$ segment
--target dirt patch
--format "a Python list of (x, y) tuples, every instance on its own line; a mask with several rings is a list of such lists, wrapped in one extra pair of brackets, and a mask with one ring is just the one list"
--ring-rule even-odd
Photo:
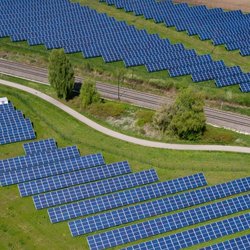
[(214, 8), (219, 7), (228, 10), (241, 10), (244, 12), (250, 12), (250, 1), (248, 0), (174, 0), (175, 3), (185, 3), (196, 5), (205, 5), (210, 8)]

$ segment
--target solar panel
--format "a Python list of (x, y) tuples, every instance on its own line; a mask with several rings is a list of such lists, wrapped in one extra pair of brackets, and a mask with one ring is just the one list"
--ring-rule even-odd
[(0, 105), (0, 113), (9, 112), (15, 111), (13, 104), (10, 102), (7, 104)]
[(50, 207), (62, 204), (76, 201), (101, 195), (111, 193), (130, 188), (155, 182), (159, 180), (156, 171), (153, 169), (148, 170), (121, 176), (115, 178), (103, 180), (101, 181), (83, 185), (71, 187), (68, 188), (34, 196), (33, 195), (33, 199), (36, 209), (41, 209)]
[(32, 128), (29, 130), (19, 130), (15, 132), (11, 133), (0, 133), (0, 145), (22, 141), (34, 139), (36, 138), (36, 136)]
[(34, 155), (18, 156), (20, 157), (11, 158), (3, 160), (0, 160), (0, 171), (4, 171), (6, 172), (8, 171), (19, 170), (23, 168), (31, 167), (36, 166), (40, 164), (43, 164), (61, 160), (78, 157), (80, 156), (80, 154), (76, 146), (70, 146), (72, 147), (67, 147), (58, 149), (54, 151), (42, 152), (38, 153)]
[[(227, 219), (223, 220), (203, 226), (188, 230), (175, 234), (168, 236), (145, 242), (122, 249), (123, 250), (132, 250), (134, 249), (139, 250), (152, 249), (150, 250), (167, 249), (171, 249), (175, 250), (189, 247), (218, 238), (224, 236), (229, 235), (249, 229), (250, 225), (250, 213), (249, 213)], [(93, 242), (88, 242), (91, 247)], [(98, 248), (92, 247), (91, 250), (94, 250)]]
[(250, 195), (246, 195), (204, 206), (178, 213), (139, 223), (98, 234), (91, 236), (87, 238), (89, 245), (91, 249), (104, 249), (113, 247), (135, 241), (156, 235), (179, 229), (185, 227), (193, 225), (210, 220), (218, 218), (249, 209), (250, 207)]
[(212, 201), (218, 199), (248, 191), (250, 191), (250, 177), (248, 177), (221, 184), (200, 189), (169, 197), (132, 206), (115, 210), (100, 214), (91, 216), (86, 218), (79, 219), (68, 223), (72, 235), (76, 236), (104, 229), (139, 220), (177, 210)]
[(92, 167), (99, 165), (103, 165), (104, 161), (101, 154), (95, 154), (93, 155), (89, 155), (76, 158), (72, 158), (64, 161), (53, 162), (38, 166), (31, 167), (18, 170), (17, 171), (0, 173), (0, 182), (2, 186), (14, 184), (46, 177), (50, 176), (69, 172)]
[(207, 183), (203, 174), (199, 173), (191, 176), (186, 177), (159, 183), (149, 185), (128, 190), (92, 199), (75, 203), (68, 204), (61, 206), (53, 208), (48, 209), (48, 212), (51, 222), (54, 223), (90, 214), (131, 204), (174, 193), (206, 185)]
[(236, 238), (222, 242), (206, 247), (199, 249), (202, 250), (241, 250), (249, 250), (250, 248), (250, 234), (249, 234), (247, 235), (246, 235)]
[[(86, 183), (116, 176), (132, 172), (127, 160), (122, 162), (112, 163), (112, 164), (95, 167), (78, 171), (70, 172), (65, 174), (57, 175), (28, 182), (18, 184), (20, 194), (22, 197), (36, 194), (55, 190), (72, 186)], [(100, 164), (105, 162), (99, 162)]]
[(23, 113), (21, 111), (17, 110), (13, 110), (13, 111), (0, 112), (0, 116), (1, 126), (3, 121), (4, 122), (5, 120), (12, 121), (24, 119)]
[[(123, 21), (118, 21), (107, 15), (96, 11), (86, 6), (82, 6), (75, 3), (71, 3), (67, 0), (55, 1), (43, 1), (35, 0), (31, 2), (34, 9), (30, 8), (31, 1), (23, 1), (21, 6), (18, 0), (8, 2), (4, 1), (0, 1), (0, 37), (10, 37), (12, 41), (21, 41), (26, 40), (31, 45), (43, 44), (48, 49), (62, 48), (68, 53), (81, 52), (85, 58), (102, 57), (105, 62), (109, 62), (121, 60), (128, 66), (145, 64), (149, 72), (155, 71), (163, 69), (182, 68), (186, 66), (197, 65), (203, 62), (213, 62), (209, 55), (203, 56), (195, 55), (194, 51), (190, 52), (181, 44), (173, 45), (166, 39), (162, 39), (156, 34), (149, 34), (144, 30), (138, 30), (134, 26), (128, 25)], [(117, 8), (123, 8), (127, 11), (132, 11), (137, 15), (144, 15), (145, 18), (155, 20), (155, 22), (162, 22), (169, 26), (174, 26), (180, 31), (187, 30), (189, 35), (199, 34), (200, 39), (212, 39), (215, 44), (227, 43), (227, 48), (231, 49), (238, 48), (242, 48), (241, 55), (249, 55), (249, 26), (250, 22), (248, 16), (238, 12), (229, 12), (225, 13), (218, 8), (210, 10), (203, 6), (195, 7), (190, 8), (187, 4), (182, 4), (176, 5), (170, 1), (157, 1), (153, 0), (141, 1), (118, 1), (105, 1), (110, 4), (114, 2)], [(185, 58), (185, 60), (176, 61), (172, 58)]]
[(240, 85), (240, 89), (241, 91), (246, 93), (249, 92), (250, 92), (250, 82), (244, 82), (246, 83), (241, 83)]
[(49, 151), (57, 149), (57, 145), (55, 140), (53, 139), (47, 139), (43, 140), (32, 142), (27, 143), (23, 144), (23, 147), (25, 151), (26, 155), (30, 155), (38, 153), (45, 151)]
[(19, 119), (12, 121), (14, 120), (9, 120), (5, 119), (4, 121), (1, 121), (0, 132), (3, 133), (7, 134), (12, 132), (14, 133), (18, 133), (23, 130), (28, 130), (32, 131), (33, 129), (31, 121), (29, 119), (25, 119), (19, 120)]

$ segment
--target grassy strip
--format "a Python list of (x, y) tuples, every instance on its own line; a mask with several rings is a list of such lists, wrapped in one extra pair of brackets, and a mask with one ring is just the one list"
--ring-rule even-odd
[[(170, 143), (193, 144), (218, 144), (225, 145), (246, 146), (250, 146), (250, 136), (248, 135), (241, 134), (222, 128), (218, 128), (208, 125), (204, 134), (198, 141), (189, 141), (181, 140), (172, 135), (162, 135), (158, 133), (153, 137), (149, 135), (146, 135), (143, 124), (149, 122), (154, 112), (152, 111), (137, 107), (129, 104), (116, 101), (105, 101), (105, 103), (93, 104), (86, 110), (81, 110), (79, 98), (77, 96), (67, 102), (60, 100), (75, 110), (102, 125), (111, 129), (134, 137)], [(0, 78), (18, 83), (38, 90), (51, 96), (57, 100), (56, 94), (51, 86), (39, 84), (18, 78), (2, 75)], [(137, 118), (138, 127), (126, 124), (120, 126), (112, 124), (117, 121), (121, 125), (122, 120), (129, 117), (134, 117), (133, 120)], [(151, 131), (149, 134), (155, 133), (155, 131)], [(113, 122), (109, 121), (112, 117)]]
[[(155, 167), (161, 179), (164, 180), (203, 171), (208, 179), (209, 184), (213, 184), (249, 175), (249, 169), (250, 155), (244, 154), (217, 152), (218, 153), (204, 152), (195, 152), (166, 150), (147, 148), (123, 142), (104, 135), (80, 123), (62, 111), (35, 97), (20, 91), (15, 91), (11, 88), (0, 86), (0, 96), (6, 96), (34, 122), (34, 126), (37, 133), (38, 139), (53, 137), (57, 140), (60, 147), (68, 145), (78, 145), (82, 155), (97, 152), (103, 152), (107, 163), (128, 159), (131, 164), (134, 171)], [(52, 226), (49, 222), (47, 214), (45, 210), (39, 211), (35, 211), (31, 198), (20, 199), (15, 185), (7, 188), (1, 188), (0, 196), (1, 202), (0, 228), (1, 232), (0, 237), (0, 249), (14, 248), (23, 249), (70, 249), (87, 249), (86, 241), (84, 237), (72, 238), (69, 233), (66, 223), (61, 223)], [(16, 156), (18, 154), (23, 154), (22, 143), (17, 143), (1, 146), (0, 159)]]

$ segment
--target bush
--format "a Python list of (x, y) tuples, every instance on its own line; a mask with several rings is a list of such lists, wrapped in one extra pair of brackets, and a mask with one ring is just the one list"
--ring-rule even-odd
[(171, 131), (181, 139), (194, 140), (198, 139), (204, 132), (206, 127), (206, 121), (204, 111), (204, 97), (199, 93), (190, 88), (184, 90), (180, 93), (176, 99), (174, 104), (169, 106), (165, 105), (158, 111), (155, 114), (153, 120), (153, 125), (160, 130), (164, 132), (168, 130)]
[(101, 118), (105, 118), (112, 117), (116, 118), (121, 116), (126, 110), (126, 107), (123, 105), (119, 103), (116, 103), (109, 102), (105, 103), (98, 103), (94, 104), (89, 107), (89, 111), (91, 114)]
[(169, 126), (181, 139), (194, 140), (198, 139), (204, 132), (206, 127), (206, 121), (204, 111), (204, 97), (199, 93), (190, 88), (182, 91), (175, 101), (174, 108), (174, 113), (173, 117)]
[(81, 87), (80, 94), (80, 103), (81, 109), (84, 108), (86, 108), (93, 103), (96, 103), (100, 101), (100, 95), (97, 91), (95, 82), (91, 80), (85, 80)]
[(141, 127), (142, 127), (146, 124), (148, 124), (152, 122), (153, 116), (154, 115), (153, 111), (147, 110), (139, 110), (136, 114), (137, 121), (136, 124)]
[(163, 132), (164, 133), (168, 128), (170, 124), (174, 114), (174, 109), (173, 105), (164, 104), (160, 109), (158, 112), (157, 110), (155, 114), (153, 117), (153, 126), (157, 129)]

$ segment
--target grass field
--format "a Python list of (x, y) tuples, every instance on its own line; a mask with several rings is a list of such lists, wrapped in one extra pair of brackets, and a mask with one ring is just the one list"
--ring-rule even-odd
[[(204, 172), (210, 185), (238, 178), (244, 177), (249, 175), (250, 155), (246, 154), (228, 153), (194, 152), (165, 150), (146, 148), (119, 141), (92, 130), (92, 129), (78, 122), (63, 112), (41, 100), (20, 91), (20, 92), (10, 88), (0, 86), (0, 96), (6, 96), (34, 122), (35, 129), (38, 139), (54, 137), (57, 140), (60, 147), (68, 145), (77, 145), (82, 155), (97, 152), (102, 152), (107, 163), (128, 159), (134, 171), (138, 171), (143, 169), (147, 169), (153, 166), (156, 170), (161, 180), (174, 178), (198, 172)], [(1, 209), (0, 222), (0, 249), (87, 249), (85, 237), (71, 238), (66, 222), (55, 225), (51, 225), (48, 218), (46, 211), (35, 211), (31, 198), (20, 198), (16, 186), (12, 186), (5, 188), (0, 188)], [(4, 146), (1, 146), (0, 157), (2, 159), (23, 154), (22, 143), (17, 143)]]

